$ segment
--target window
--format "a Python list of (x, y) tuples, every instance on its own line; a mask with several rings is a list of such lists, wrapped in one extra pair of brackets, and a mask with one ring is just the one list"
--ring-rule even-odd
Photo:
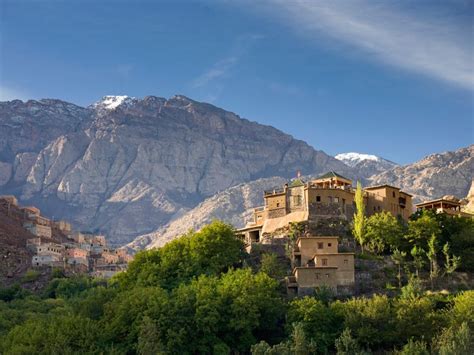
[(348, 264), (348, 259), (344, 259), (344, 264), (348, 265), (346, 264)]
[(319, 250), (320, 249), (323, 249), (323, 243), (322, 242), (318, 242), (317, 246)]
[(332, 245), (332, 243), (328, 243), (328, 247), (331, 247)]
[(328, 278), (330, 277), (330, 274), (325, 274), (327, 279)]
[(335, 197), (334, 200), (335, 203), (339, 203), (339, 198), (337, 197)]
[(323, 266), (327, 266), (327, 259), (322, 259), (322, 264)]
[(315, 274), (316, 279), (319, 279), (320, 278), (320, 274), (318, 273)]
[(276, 203), (276, 207), (280, 207), (280, 203)]
[(316, 202), (320, 202), (321, 200), (321, 196), (316, 196)]
[(395, 199), (395, 193), (396, 192), (392, 191), (392, 195)]

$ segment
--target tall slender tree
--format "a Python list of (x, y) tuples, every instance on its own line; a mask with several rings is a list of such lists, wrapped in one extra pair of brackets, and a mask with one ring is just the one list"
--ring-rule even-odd
[(364, 197), (361, 183), (358, 180), (355, 195), (355, 199), (356, 209), (353, 220), (353, 228), (352, 230), (354, 237), (361, 246), (362, 254), (364, 251), (364, 247), (366, 240), (366, 225), (365, 208)]
[(428, 250), (427, 254), (430, 264), (430, 275), (431, 287), (433, 290), (434, 284), (434, 279), (438, 276), (439, 272), (439, 269), (437, 259), (437, 255), (439, 250), (438, 241), (437, 235), (433, 233), (431, 237), (428, 242)]

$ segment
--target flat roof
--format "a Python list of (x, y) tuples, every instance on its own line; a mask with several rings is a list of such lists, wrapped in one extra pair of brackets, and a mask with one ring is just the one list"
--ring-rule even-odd
[(431, 200), (422, 202), (415, 205), (416, 206), (421, 206), (426, 205), (443, 202), (456, 205), (460, 205), (461, 204), (459, 201), (455, 201), (442, 198), (438, 198), (440, 199)]
[(380, 189), (385, 187), (392, 188), (398, 190), (402, 193), (412, 197), (413, 195), (410, 194), (404, 191), (401, 191), (402, 190), (398, 187), (387, 184), (384, 184), (380, 185), (376, 185), (363, 188), (365, 190), (369, 190)]

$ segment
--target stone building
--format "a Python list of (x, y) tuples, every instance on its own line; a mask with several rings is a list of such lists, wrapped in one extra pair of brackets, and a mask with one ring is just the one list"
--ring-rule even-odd
[(354, 253), (350, 252), (339, 252), (339, 237), (335, 236), (305, 236), (297, 239), (291, 254), (293, 268), (291, 276), (287, 278), (287, 285), (289, 292), (298, 295), (302, 295), (312, 293), (316, 287), (326, 286), (331, 288), (337, 293), (351, 293), (355, 280), (354, 257)]
[(29, 206), (30, 207), (23, 207), (22, 210), (26, 218), (26, 219), (23, 223), (23, 227), (29, 231), (36, 236), (41, 237), (52, 238), (51, 222), (50, 220), (40, 215), (40, 211), (38, 208)]
[[(319, 220), (338, 219), (351, 221), (355, 211), (355, 190), (352, 185), (353, 181), (334, 172), (329, 172), (308, 182), (297, 179), (280, 187), (264, 191), (264, 206), (254, 208), (253, 220), (245, 228), (239, 229), (238, 233), (247, 245), (262, 242), (264, 236), (286, 226), (290, 223), (309, 221), (317, 224)], [(387, 211), (406, 220), (413, 213), (412, 196), (396, 187), (388, 185), (378, 186), (364, 188), (364, 195), (367, 216), (383, 211)]]
[(470, 213), (466, 212), (462, 210), (462, 205), (460, 200), (454, 196), (450, 195), (446, 195), (441, 198), (433, 200), (423, 202), (416, 205), (417, 210), (430, 210), (436, 213), (443, 213), (448, 215), (468, 217), (474, 217), (474, 215)]

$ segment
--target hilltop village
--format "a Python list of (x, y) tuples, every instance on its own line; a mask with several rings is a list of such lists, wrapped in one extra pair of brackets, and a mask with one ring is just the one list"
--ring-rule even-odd
[[(243, 228), (238, 230), (238, 237), (245, 242), (246, 251), (250, 252), (258, 245), (259, 249), (277, 253), (281, 256), (290, 256), (292, 275), (286, 278), (288, 293), (296, 295), (312, 294), (317, 287), (328, 286), (339, 294), (352, 294), (355, 284), (354, 250), (356, 245), (351, 237), (350, 227), (356, 208), (354, 187), (351, 180), (334, 172), (329, 172), (313, 180), (306, 182), (299, 178), (295, 179), (291, 182), (264, 192), (264, 206), (254, 208), (253, 220)], [(363, 189), (363, 196), (366, 217), (385, 211), (406, 222), (415, 210), (428, 209), (440, 213), (468, 217), (472, 215), (462, 210), (461, 201), (453, 196), (446, 196), (442, 198), (413, 205), (412, 195), (393, 185), (368, 186)]]
[[(105, 236), (88, 233), (84, 233), (72, 230), (71, 224), (66, 221), (54, 221), (43, 216), (38, 208), (31, 206), (20, 206), (16, 198), (9, 195), (0, 197), (0, 206), (12, 229), (10, 237), (26, 243), (27, 255), (16, 269), (52, 267), (73, 273), (85, 273), (95, 276), (109, 278), (118, 272), (126, 269), (128, 262), (133, 258), (125, 250), (109, 248)], [(3, 255), (4, 263), (9, 264), (9, 256), (15, 254), (5, 250)], [(18, 259), (10, 262), (18, 264)]]

